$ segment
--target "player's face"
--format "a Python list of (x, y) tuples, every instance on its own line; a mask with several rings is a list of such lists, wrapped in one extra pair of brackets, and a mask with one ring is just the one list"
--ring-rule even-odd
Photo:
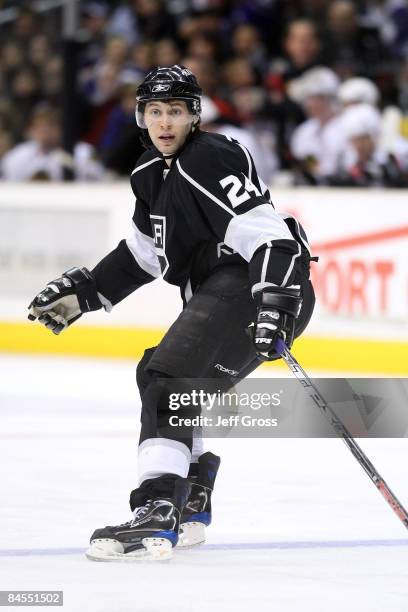
[(165, 102), (157, 100), (146, 103), (144, 114), (144, 121), (151, 139), (156, 148), (165, 155), (172, 155), (183, 145), (190, 131), (194, 118), (189, 111), (185, 101), (179, 100), (172, 100)]

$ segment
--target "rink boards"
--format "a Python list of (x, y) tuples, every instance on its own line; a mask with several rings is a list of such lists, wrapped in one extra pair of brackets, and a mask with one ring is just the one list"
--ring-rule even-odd
[[(178, 290), (159, 280), (141, 289), (117, 306), (110, 315), (100, 312), (84, 318), (58, 339), (38, 326), (26, 323), (26, 306), (35, 293), (48, 281), (73, 265), (85, 265), (90, 268), (123, 237), (128, 236), (134, 203), (130, 188), (126, 183), (102, 185), (11, 185), (3, 187), (0, 205), (0, 351), (128, 358), (139, 358), (145, 347), (155, 345), (180, 311), (181, 303)], [(296, 344), (296, 354), (306, 367), (407, 375), (408, 297), (408, 231), (405, 190), (272, 189), (274, 204), (279, 211), (293, 213), (306, 228), (313, 251), (321, 260), (311, 268), (317, 295), (317, 308), (308, 330)]]

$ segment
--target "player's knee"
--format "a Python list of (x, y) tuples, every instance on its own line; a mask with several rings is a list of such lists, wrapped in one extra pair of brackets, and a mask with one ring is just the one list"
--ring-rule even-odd
[(165, 374), (155, 371), (147, 371), (143, 370), (143, 380), (138, 384), (141, 395), (142, 402), (140, 418), (141, 422), (143, 438), (153, 438), (157, 437), (159, 421), (159, 415), (163, 410), (163, 402), (166, 406), (166, 394), (163, 389), (162, 380)]
[(149, 370), (143, 372), (143, 379), (141, 383), (143, 389), (142, 400), (142, 419), (144, 414), (149, 413), (156, 414), (161, 411), (168, 409), (169, 405), (169, 398), (171, 387), (171, 383), (166, 382), (172, 380), (165, 373), (155, 370)]
[(177, 433), (170, 425), (170, 418), (174, 413), (173, 403), (174, 397), (180, 397), (180, 391), (174, 392), (175, 386), (178, 390), (178, 381), (167, 376), (163, 372), (155, 371), (149, 371), (149, 381), (143, 392), (142, 398), (141, 421), (143, 437), (159, 437), (174, 438)]
[(138, 364), (136, 370), (136, 381), (139, 390), (141, 397), (153, 378), (155, 373), (150, 371), (146, 371), (146, 367), (154, 353), (157, 347), (153, 347), (145, 350), (142, 358)]
[[(190, 418), (196, 416), (200, 413), (201, 406), (197, 399), (197, 392), (192, 391), (191, 384), (185, 379), (177, 379), (169, 376), (159, 371), (150, 371), (150, 381), (145, 390), (142, 401), (142, 413), (145, 411), (150, 412), (152, 411), (156, 413), (158, 421), (162, 422), (176, 411)], [(192, 401), (186, 400), (189, 395)]]

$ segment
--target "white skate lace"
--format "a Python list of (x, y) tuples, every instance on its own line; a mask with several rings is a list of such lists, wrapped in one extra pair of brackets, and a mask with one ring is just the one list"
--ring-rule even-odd
[(146, 515), (150, 508), (150, 506), (151, 500), (147, 500), (146, 504), (143, 506), (136, 508), (135, 507), (134, 513), (133, 511), (134, 516), (133, 520), (130, 522), (130, 526), (133, 526), (135, 523)]
[(147, 500), (146, 504), (144, 506), (138, 507), (133, 511), (134, 517), (133, 519), (124, 523), (120, 524), (117, 526), (118, 528), (122, 527), (126, 527), (133, 526), (134, 523), (145, 515), (149, 509), (149, 507), (151, 500)]

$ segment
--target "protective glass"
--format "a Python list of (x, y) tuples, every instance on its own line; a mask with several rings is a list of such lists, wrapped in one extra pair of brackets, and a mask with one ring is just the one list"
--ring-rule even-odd
[(160, 100), (159, 99), (157, 104), (153, 101), (140, 103), (137, 104), (135, 113), (137, 125), (143, 129), (148, 129), (153, 126), (162, 122), (172, 125), (182, 126), (187, 125), (192, 123), (196, 117), (196, 115), (192, 114), (188, 105), (180, 104), (170, 104)]

